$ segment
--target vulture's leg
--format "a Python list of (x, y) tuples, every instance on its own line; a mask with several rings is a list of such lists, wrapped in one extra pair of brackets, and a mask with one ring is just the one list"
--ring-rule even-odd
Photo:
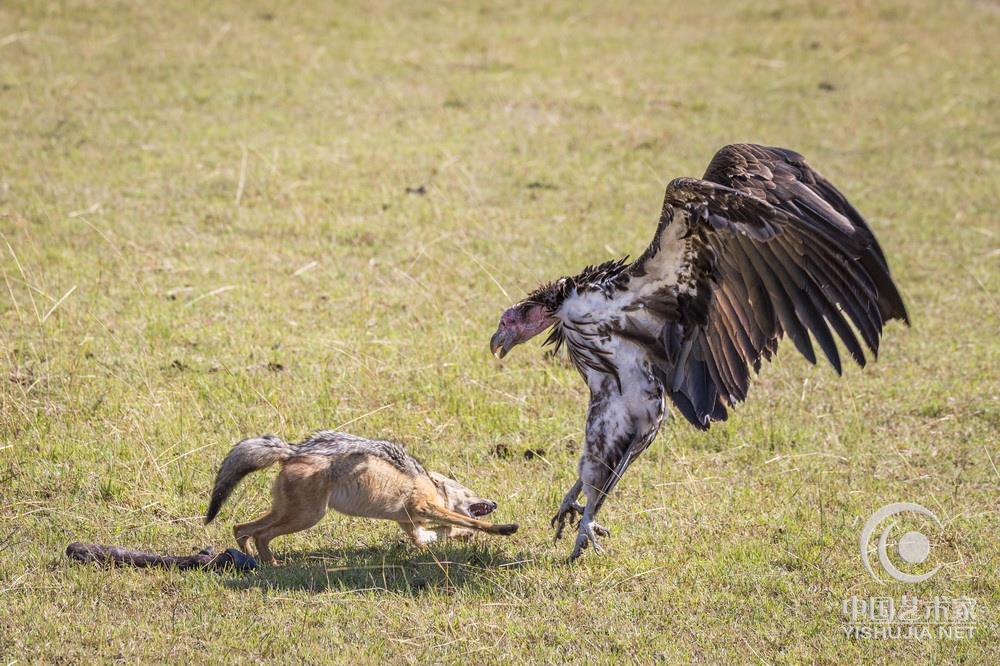
[(598, 537), (610, 537), (610, 531), (595, 521), (604, 501), (613, 490), (628, 467), (654, 439), (663, 415), (663, 404), (660, 389), (653, 376), (646, 370), (632, 375), (631, 384), (635, 389), (624, 394), (614, 390), (610, 377), (592, 393), (588, 414), (585, 442), (579, 465), (579, 481), (587, 501), (578, 528), (578, 535), (569, 561), (578, 558), (587, 546), (592, 545), (597, 552), (601, 551)]
[(578, 478), (574, 484), (566, 494), (556, 515), (552, 518), (551, 523), (552, 527), (556, 528), (555, 539), (561, 538), (563, 530), (568, 522), (572, 521), (575, 516), (582, 516), (584, 512), (584, 508), (577, 502), (582, 489), (582, 481)]
[(604, 494), (602, 490), (606, 483), (610, 470), (600, 470), (593, 464), (584, 459), (581, 463), (581, 481), (587, 501), (578, 528), (578, 535), (572, 552), (569, 559), (572, 561), (579, 557), (589, 545), (593, 545), (594, 550), (599, 553), (603, 551), (597, 537), (610, 537), (610, 531), (595, 521), (596, 514), (600, 507)]
[(593, 545), (595, 552), (602, 552), (598, 537), (610, 536), (609, 530), (594, 521), (605, 496), (615, 484), (609, 483), (617, 464), (631, 437), (629, 433), (633, 421), (628, 404), (610, 376), (601, 376), (599, 384), (592, 386), (590, 403), (588, 407), (585, 437), (578, 468), (579, 478), (578, 487), (587, 499), (578, 528), (578, 535), (570, 558), (570, 562), (579, 557), (587, 546)]

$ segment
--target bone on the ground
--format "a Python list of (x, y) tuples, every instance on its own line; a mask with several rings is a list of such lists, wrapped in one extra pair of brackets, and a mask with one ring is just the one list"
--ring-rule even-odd
[(257, 568), (256, 559), (232, 547), (221, 553), (215, 553), (211, 546), (196, 554), (187, 556), (179, 556), (163, 555), (107, 545), (73, 542), (66, 547), (66, 555), (71, 559), (82, 562), (95, 562), (103, 564), (111, 564), (141, 568), (148, 567), (174, 567), (181, 569), (226, 570), (249, 571)]

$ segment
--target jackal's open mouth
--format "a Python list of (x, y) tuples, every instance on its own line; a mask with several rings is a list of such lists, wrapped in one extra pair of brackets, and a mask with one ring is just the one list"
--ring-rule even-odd
[(496, 507), (496, 504), (491, 502), (479, 502), (469, 506), (469, 512), (472, 516), (477, 518), (480, 517), (485, 516), (493, 512)]

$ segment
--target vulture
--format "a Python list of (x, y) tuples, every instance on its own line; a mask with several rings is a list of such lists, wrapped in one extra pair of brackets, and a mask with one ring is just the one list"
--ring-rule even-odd
[(690, 424), (705, 431), (747, 396), (751, 378), (776, 352), (780, 338), (788, 336), (798, 351), (815, 365), (818, 349), (839, 374), (843, 363), (836, 339), (857, 365), (866, 365), (865, 347), (876, 357), (884, 324), (895, 318), (909, 324), (903, 300), (891, 276), (887, 260), (869, 225), (843, 194), (794, 151), (741, 143), (719, 149), (701, 179), (681, 177), (668, 183), (659, 222), (650, 246), (632, 263), (626, 258), (588, 267), (576, 275), (545, 284), (505, 311), (490, 342), (491, 353), (502, 359), (511, 348), (551, 328), (546, 343), (564, 349), (590, 389), (585, 438), (576, 479), (551, 522), (558, 540), (568, 522), (580, 517), (571, 562), (590, 545), (600, 553), (599, 539), (611, 533), (595, 520), (602, 505), (630, 465), (653, 441), (664, 417), (667, 398)]

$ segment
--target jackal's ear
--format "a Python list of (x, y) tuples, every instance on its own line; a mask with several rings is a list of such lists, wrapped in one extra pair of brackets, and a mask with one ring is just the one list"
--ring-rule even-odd
[(440, 474), (432, 471), (429, 476), (439, 492), (444, 499), (446, 504), (449, 500), (449, 496), (447, 488), (447, 478)]

